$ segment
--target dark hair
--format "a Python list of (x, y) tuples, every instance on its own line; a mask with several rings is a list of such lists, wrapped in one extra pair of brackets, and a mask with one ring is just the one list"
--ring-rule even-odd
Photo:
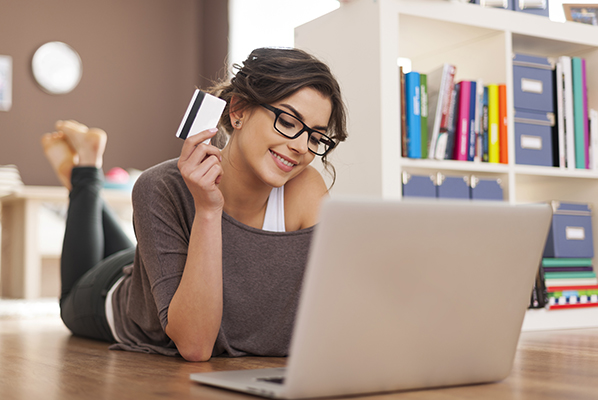
[[(234, 111), (261, 105), (275, 103), (292, 95), (301, 89), (308, 87), (314, 89), (331, 100), (332, 108), (329, 124), (329, 136), (337, 143), (346, 140), (347, 136), (346, 125), (346, 109), (341, 94), (339, 84), (327, 65), (305, 51), (292, 48), (259, 48), (252, 51), (242, 65), (234, 64), (233, 68), (237, 70), (231, 80), (214, 86), (210, 92), (226, 101), (227, 105), (220, 120), (220, 126), (221, 130), (213, 142), (217, 146), (222, 148), (226, 141), (222, 131), (229, 135), (233, 130), (229, 114), (231, 110), (231, 100), (234, 96), (238, 100)], [(331, 173), (334, 183), (336, 176), (335, 168), (328, 162), (327, 155), (321, 158), (325, 168)]]

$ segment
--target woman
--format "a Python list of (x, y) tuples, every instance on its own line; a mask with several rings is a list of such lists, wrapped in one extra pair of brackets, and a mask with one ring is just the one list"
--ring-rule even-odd
[[(167, 161), (145, 171), (136, 183), (132, 195), (137, 246), (133, 249), (123, 233), (114, 234), (115, 223), (98, 195), (102, 184), (101, 162), (107, 136), (103, 131), (86, 127), (73, 121), (58, 121), (56, 133), (46, 135), (43, 140), (47, 155), (62, 181), (72, 185), (63, 252), (61, 311), (63, 320), (73, 333), (115, 343), (111, 348), (182, 356), (189, 361), (203, 361), (220, 354), (231, 356), (252, 355), (283, 356), (287, 354), (309, 245), (321, 201), (328, 193), (323, 178), (309, 163), (318, 155), (328, 167), (326, 157), (338, 142), (345, 140), (345, 112), (338, 85), (327, 66), (305, 52), (295, 49), (264, 49), (253, 50), (232, 80), (215, 88), (213, 93), (228, 102), (219, 127), (230, 136), (223, 147), (222, 131), (215, 139), (216, 129), (205, 131), (185, 139), (179, 159)], [(209, 137), (219, 147), (203, 144)]]

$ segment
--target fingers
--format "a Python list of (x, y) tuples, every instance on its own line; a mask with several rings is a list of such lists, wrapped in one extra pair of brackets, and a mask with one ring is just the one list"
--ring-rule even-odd
[(197, 157), (198, 149), (201, 154), (205, 154), (201, 159), (206, 155), (216, 155), (220, 160), (220, 150), (215, 147), (208, 144), (203, 143), (204, 141), (209, 139), (213, 137), (218, 130), (216, 129), (210, 129), (193, 136), (186, 139), (184, 143), (181, 151), (180, 160), (187, 161), (195, 155)]

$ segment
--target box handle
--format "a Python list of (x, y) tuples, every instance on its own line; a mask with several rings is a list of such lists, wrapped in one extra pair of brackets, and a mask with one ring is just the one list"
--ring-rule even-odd
[(521, 134), (520, 141), (520, 145), (522, 149), (539, 150), (543, 149), (542, 148), (542, 139), (540, 136), (522, 135)]
[(524, 92), (532, 93), (537, 94), (542, 94), (543, 92), (543, 82), (539, 80), (535, 80), (527, 78), (521, 78), (521, 90)]
[(547, 7), (547, 1), (545, 0), (518, 0), (519, 2), (519, 9), (523, 10), (528, 9), (540, 9), (545, 10)]
[(585, 231), (584, 227), (581, 227), (567, 226), (565, 231), (566, 235), (566, 240), (585, 240)]

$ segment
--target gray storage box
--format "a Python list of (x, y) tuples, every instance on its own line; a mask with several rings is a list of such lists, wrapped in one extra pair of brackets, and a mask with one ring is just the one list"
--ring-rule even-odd
[(515, 163), (520, 164), (546, 166), (553, 166), (553, 138), (554, 114), (550, 113), (544, 113), (524, 112), (520, 110), (515, 110), (514, 120), (515, 140)]
[(513, 60), (513, 82), (514, 104), (515, 109), (535, 111), (538, 112), (554, 112), (553, 66), (547, 58), (519, 54), (515, 54)]
[(593, 258), (594, 254), (593, 245), (593, 235), (592, 228), (591, 209), (588, 204), (570, 203), (564, 203), (552, 201), (553, 217), (543, 257), (562, 258)]

